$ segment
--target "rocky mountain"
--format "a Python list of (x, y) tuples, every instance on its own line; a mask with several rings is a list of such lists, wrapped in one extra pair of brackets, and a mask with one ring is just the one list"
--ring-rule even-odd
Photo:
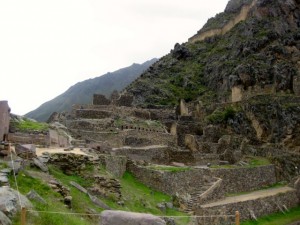
[(204, 104), (214, 102), (222, 103), (239, 101), (248, 95), (263, 93), (282, 94), (299, 94), (300, 42), (300, 0), (230, 0), (225, 11), (208, 20), (206, 24), (196, 35), (190, 38), (188, 42), (181, 44), (176, 44), (173, 50), (153, 65), (125, 90), (135, 96), (134, 104), (142, 106), (153, 105), (176, 105), (179, 99), (183, 99), (188, 102), (199, 100)]
[(73, 104), (86, 104), (92, 102), (92, 97), (94, 93), (106, 95), (108, 97), (115, 90), (120, 91), (133, 81), (138, 77), (151, 65), (158, 60), (154, 58), (142, 64), (134, 64), (128, 67), (91, 79), (86, 80), (78, 83), (71, 87), (65, 92), (51, 100), (46, 102), (36, 109), (26, 114), (25, 116), (40, 121), (46, 121), (49, 117), (54, 111), (59, 112), (65, 111), (69, 111)]
[(282, 170), (285, 174), (288, 170), (292, 174), (297, 174), (300, 160), (300, 143), (299, 139), (300, 125), (300, 19), (300, 0), (231, 0), (223, 13), (218, 14), (213, 18), (209, 19), (200, 31), (183, 44), (176, 44), (173, 50), (153, 65), (124, 91), (134, 96), (134, 104), (146, 108), (161, 105), (177, 106), (177, 115), (197, 121), (199, 127), (204, 127), (203, 133), (191, 131), (191, 124), (181, 120), (182, 127), (181, 131), (177, 126), (177, 132), (181, 133), (179, 145), (185, 146), (186, 134), (196, 135), (194, 143), (208, 142), (215, 135), (215, 142), (225, 135), (239, 137), (237, 143), (242, 143), (243, 138), (248, 143), (255, 146), (256, 151), (248, 150), (253, 154), (264, 156), (268, 155), (273, 157), (272, 161), (276, 164), (284, 165)]

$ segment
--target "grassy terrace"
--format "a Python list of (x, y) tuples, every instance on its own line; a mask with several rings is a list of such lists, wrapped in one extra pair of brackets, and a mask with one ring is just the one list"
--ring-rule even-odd
[(273, 214), (260, 218), (256, 221), (246, 221), (240, 224), (243, 225), (288, 225), (294, 222), (299, 221), (300, 221), (300, 206), (290, 210), (290, 211), (284, 214), (282, 213), (277, 213)]
[(24, 132), (37, 131), (41, 132), (42, 131), (47, 131), (49, 127), (50, 126), (46, 123), (42, 123), (38, 122), (25, 118), (19, 121), (15, 121), (11, 122), (12, 126), (16, 128), (18, 130)]
[(162, 171), (171, 172), (181, 172), (191, 170), (191, 167), (184, 166), (184, 167), (169, 166), (165, 165), (152, 165), (147, 167), (150, 169)]
[(261, 166), (269, 165), (271, 164), (270, 160), (266, 158), (260, 157), (247, 156), (242, 160), (248, 164), (243, 166), (235, 164), (231, 165), (212, 165), (211, 168), (229, 168), (227, 169), (236, 168), (242, 168), (240, 167), (251, 168)]
[[(29, 212), (27, 215), (27, 224), (36, 225), (36, 224), (43, 225), (59, 225), (63, 224), (74, 225), (99, 225), (99, 215), (86, 215), (72, 214), (75, 213), (87, 214), (92, 213), (101, 213), (102, 209), (94, 205), (86, 194), (84, 194), (75, 188), (70, 183), (70, 181), (74, 181), (82, 186), (86, 188), (92, 185), (93, 180), (89, 178), (84, 178), (77, 175), (68, 176), (58, 169), (54, 167), (50, 167), (50, 174), (65, 186), (70, 189), (70, 194), (72, 197), (72, 209), (69, 209), (63, 204), (61, 195), (53, 191), (43, 180), (31, 177), (26, 171), (18, 174), (17, 179), (20, 192), (25, 195), (32, 189), (36, 191), (39, 195), (43, 197), (48, 204), (44, 205), (32, 200), (35, 210), (41, 211), (66, 213), (67, 214), (49, 213), (41, 213), (37, 216)], [(99, 198), (113, 209), (119, 210), (149, 213), (160, 216), (187, 216), (187, 214), (180, 212), (175, 209), (167, 209), (163, 212), (157, 208), (157, 203), (168, 202), (172, 202), (172, 197), (156, 191), (152, 190), (136, 180), (131, 174), (126, 172), (120, 180), (121, 185), (122, 199), (124, 206), (118, 205), (117, 200), (112, 197), (104, 198)], [(84, 174), (96, 172), (99, 174), (107, 175), (103, 168), (89, 168)], [(177, 225), (186, 225), (189, 221), (188, 217), (174, 219)], [(20, 225), (20, 215), (16, 215), (13, 225)], [(10, 177), (10, 183), (12, 188), (16, 188), (13, 177)]]

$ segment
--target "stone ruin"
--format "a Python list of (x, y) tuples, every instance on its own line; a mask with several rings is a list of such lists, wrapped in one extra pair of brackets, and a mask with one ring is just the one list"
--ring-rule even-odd
[(7, 136), (9, 132), (9, 128), (10, 114), (10, 109), (7, 101), (0, 101), (0, 140), (3, 141), (7, 141)]
[[(238, 209), (240, 202), (227, 206), (225, 211), (220, 203), (216, 208), (210, 207), (210, 203), (216, 203), (226, 198), (226, 194), (240, 192), (251, 191), (276, 184), (279, 179), (274, 165), (259, 166), (252, 168), (247, 166), (247, 162), (242, 162), (243, 154), (248, 154), (251, 149), (247, 147), (247, 142), (242, 136), (227, 134), (223, 127), (211, 125), (207, 126), (202, 119), (208, 114), (200, 102), (194, 107), (182, 100), (177, 108), (167, 108), (145, 109), (132, 107), (130, 97), (123, 96), (122, 103), (118, 103), (122, 98), (115, 93), (111, 100), (102, 95), (94, 95), (93, 105), (75, 105), (71, 115), (61, 117), (56, 115), (56, 121), (65, 124), (73, 139), (71, 144), (77, 147), (88, 149), (88, 153), (97, 155), (100, 164), (116, 178), (110, 179), (99, 177), (94, 177), (97, 181), (90, 191), (94, 196), (113, 196), (118, 200), (122, 199), (120, 188), (117, 178), (122, 177), (125, 171), (129, 171), (141, 182), (154, 189), (176, 197), (179, 209), (196, 215), (213, 214), (230, 214), (232, 210)], [(282, 198), (276, 194), (265, 199), (252, 201), (265, 201), (271, 205), (274, 212), (280, 210), (284, 205), (289, 208), (295, 206), (298, 202), (295, 189), (286, 189)], [(81, 165), (90, 160), (84, 156), (82, 161), (74, 156), (65, 155), (57, 160), (55, 155), (51, 158), (52, 163), (56, 164), (68, 174), (81, 173)], [(243, 204), (243, 220), (252, 218), (248, 211), (252, 210), (254, 215), (263, 215), (270, 212), (266, 209), (259, 209), (253, 206), (251, 201)], [(234, 168), (230, 169), (221, 168), (211, 169), (210, 165), (226, 165), (234, 164)], [(160, 170), (157, 165), (161, 167), (183, 169), (178, 172)], [(272, 202), (279, 202), (277, 207)], [(200, 220), (198, 224), (202, 224)]]
[(133, 96), (126, 94), (121, 94), (121, 95), (116, 91), (114, 91), (111, 95), (109, 100), (105, 95), (99, 94), (94, 94), (93, 97), (93, 105), (97, 105), (101, 106), (109, 105), (122, 106), (131, 107), (133, 102)]

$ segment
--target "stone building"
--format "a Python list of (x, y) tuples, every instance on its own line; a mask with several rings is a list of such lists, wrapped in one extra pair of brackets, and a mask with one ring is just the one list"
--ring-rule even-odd
[(10, 111), (10, 109), (7, 101), (0, 101), (0, 141), (7, 140), (7, 136), (9, 131)]

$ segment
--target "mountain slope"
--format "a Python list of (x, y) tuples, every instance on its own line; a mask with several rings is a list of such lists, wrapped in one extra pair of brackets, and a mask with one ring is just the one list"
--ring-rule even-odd
[[(233, 91), (244, 92), (264, 88), (268, 89), (273, 93), (292, 93), (297, 92), (297, 79), (299, 75), (300, 61), (300, 5), (299, 0), (231, 0), (223, 13), (218, 14), (215, 18), (209, 19), (206, 25), (188, 42), (181, 45), (177, 44), (171, 52), (159, 60), (125, 90), (134, 95), (136, 105), (175, 105), (180, 98), (187, 101), (200, 100), (204, 103), (217, 102), (229, 102), (235, 98)], [(200, 38), (210, 33), (206, 38)]]
[(92, 102), (92, 97), (94, 93), (103, 94), (108, 96), (115, 90), (120, 91), (133, 81), (152, 64), (158, 59), (153, 59), (141, 64), (134, 64), (130, 66), (102, 76), (80, 82), (69, 88), (67, 91), (53, 99), (41, 105), (41, 106), (25, 115), (27, 117), (35, 119), (39, 121), (46, 121), (53, 112), (59, 112), (66, 111), (70, 110), (73, 104), (86, 104)]

